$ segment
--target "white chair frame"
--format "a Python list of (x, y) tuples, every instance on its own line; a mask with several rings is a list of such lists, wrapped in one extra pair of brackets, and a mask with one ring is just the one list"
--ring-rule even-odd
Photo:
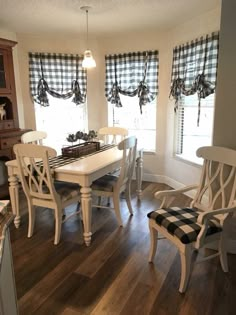
[[(48, 159), (57, 155), (56, 151), (52, 148), (44, 146), (32, 144), (16, 144), (14, 147), (14, 151), (16, 155), (20, 177), (24, 192), (27, 198), (29, 218), (28, 233), (29, 239), (33, 234), (35, 219), (35, 206), (44, 207), (54, 209), (55, 223), (55, 230), (54, 245), (58, 244), (60, 240), (62, 219), (63, 215), (63, 209), (72, 204), (80, 202), (80, 189), (79, 185), (61, 182), (56, 183), (58, 187), (54, 186), (53, 172), (50, 168)], [(41, 162), (40, 165), (37, 163)]]
[[(191, 271), (192, 252), (208, 246), (212, 243), (218, 242), (218, 253), (203, 258), (198, 261), (204, 261), (219, 255), (222, 268), (224, 272), (228, 271), (226, 238), (225, 227), (228, 221), (236, 210), (235, 196), (236, 188), (236, 151), (227, 148), (211, 146), (213, 147), (202, 147), (197, 150), (197, 156), (204, 158), (204, 163), (202, 169), (202, 173), (199, 185), (188, 186), (178, 190), (160, 191), (154, 194), (156, 198), (162, 200), (160, 208), (169, 208), (176, 197), (193, 189), (197, 189), (197, 193), (190, 205), (191, 208), (195, 208), (200, 214), (197, 220), (197, 224), (201, 225), (201, 229), (195, 242), (184, 244), (175, 236), (170, 234), (165, 228), (157, 224), (154, 219), (149, 219), (149, 223), (151, 243), (149, 257), (149, 262), (153, 262), (157, 246), (158, 232), (162, 235), (176, 245), (179, 251), (181, 259), (181, 279), (179, 289), (181, 293), (185, 292), (188, 284)], [(212, 220), (217, 220), (222, 228), (222, 232), (217, 233), (207, 236), (208, 222)]]
[(128, 131), (126, 128), (118, 127), (104, 127), (100, 129), (99, 128), (98, 135), (99, 135), (103, 136), (104, 140), (104, 141), (107, 145), (109, 143), (113, 144), (117, 144), (128, 136)]
[[(127, 205), (131, 216), (133, 213), (131, 201), (131, 186), (132, 176), (134, 171), (136, 155), (137, 145), (137, 140), (135, 136), (130, 137), (126, 138), (118, 144), (118, 149), (123, 151), (123, 156), (121, 164), (120, 173), (117, 180), (116, 180), (114, 185), (112, 191), (106, 191), (102, 189), (97, 189), (97, 181), (91, 186), (93, 194), (99, 197), (103, 196), (108, 197), (113, 197), (114, 208), (119, 225), (121, 226), (123, 225), (121, 216), (120, 211), (120, 194), (125, 191), (125, 196)], [(111, 208), (111, 207), (100, 205), (100, 203), (97, 205), (93, 205), (94, 207), (107, 208)]]
[(47, 138), (47, 133), (43, 131), (31, 131), (24, 133), (21, 137), (21, 142), (23, 143), (27, 143), (38, 144), (43, 145), (43, 139)]

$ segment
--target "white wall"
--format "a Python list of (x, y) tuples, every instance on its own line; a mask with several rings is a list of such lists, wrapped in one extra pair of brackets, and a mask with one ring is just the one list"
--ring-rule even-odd
[[(170, 183), (174, 187), (197, 182), (199, 175), (200, 168), (198, 167), (173, 158), (173, 139), (174, 117), (173, 102), (169, 100), (170, 82), (172, 59), (172, 50), (174, 46), (195, 38), (199, 36), (219, 29), (220, 21), (220, 8), (216, 9), (185, 23), (174, 29), (164, 32), (160, 32), (153, 30), (150, 32), (122, 34), (114, 34), (110, 37), (97, 38), (90, 38), (90, 46), (97, 64), (96, 69), (90, 69), (88, 73), (88, 105), (89, 129), (93, 129), (97, 130), (101, 127), (107, 124), (107, 103), (104, 94), (105, 66), (104, 57), (105, 54), (125, 52), (129, 51), (148, 50), (157, 49), (159, 52), (160, 65), (159, 70), (159, 94), (157, 102), (157, 152), (154, 154), (146, 154), (144, 157), (144, 178), (150, 180)], [(85, 38), (71, 37), (62, 38), (48, 37), (44, 35), (32, 36), (21, 34), (17, 34), (18, 48), (18, 55), (20, 74), (20, 86), (22, 93), (24, 108), (24, 116), (20, 115), (21, 127), (25, 122), (25, 127), (35, 129), (34, 107), (29, 92), (28, 65), (28, 52), (35, 52), (82, 53), (85, 49)]]

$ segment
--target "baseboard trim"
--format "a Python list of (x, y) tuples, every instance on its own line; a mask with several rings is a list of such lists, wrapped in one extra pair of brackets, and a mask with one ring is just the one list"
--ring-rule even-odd
[[(167, 184), (168, 185), (174, 189), (179, 189), (184, 187), (187, 186), (183, 184), (170, 178), (167, 176), (162, 175), (158, 175), (148, 174), (147, 173), (143, 175), (143, 180), (146, 181), (161, 183)], [(194, 190), (184, 193), (189, 197), (192, 198), (195, 196), (196, 191)]]

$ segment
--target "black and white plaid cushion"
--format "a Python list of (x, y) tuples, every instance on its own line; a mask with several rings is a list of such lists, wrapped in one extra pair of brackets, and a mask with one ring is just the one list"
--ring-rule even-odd
[(93, 189), (91, 190), (95, 190), (111, 192), (114, 190), (114, 186), (115, 186), (118, 180), (118, 177), (110, 174), (108, 174), (94, 181), (91, 187)]
[[(159, 225), (165, 228), (171, 234), (179, 238), (182, 243), (187, 244), (196, 241), (198, 235), (201, 229), (201, 225), (198, 224), (197, 221), (199, 214), (196, 210), (191, 208), (186, 208), (173, 207), (169, 208), (164, 208), (158, 209), (147, 214), (148, 218), (153, 220)], [(206, 235), (210, 235), (221, 231), (222, 229), (219, 224), (215, 221), (211, 220), (209, 223), (208, 229)]]

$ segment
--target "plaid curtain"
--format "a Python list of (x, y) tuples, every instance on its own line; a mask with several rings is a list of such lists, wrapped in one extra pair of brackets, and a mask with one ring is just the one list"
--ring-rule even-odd
[(142, 113), (142, 106), (151, 101), (154, 100), (158, 92), (158, 67), (159, 63), (158, 56), (158, 51), (147, 51), (143, 52), (136, 52), (112, 55), (105, 55), (106, 72), (105, 95), (108, 101), (118, 107), (122, 107), (122, 106), (119, 94), (121, 94), (132, 97), (133, 96), (138, 95), (139, 99), (140, 112)]
[(76, 105), (84, 103), (86, 99), (86, 95), (87, 79), (86, 72), (82, 67), (82, 62), (83, 56), (68, 54), (46, 53), (29, 53), (29, 64), (30, 86), (31, 94), (35, 102), (44, 106), (49, 106), (49, 101), (46, 93), (58, 98), (67, 99), (74, 96), (72, 100)]
[(175, 111), (178, 107), (178, 103), (180, 100), (182, 95), (188, 96), (197, 93), (198, 95), (198, 123), (199, 125), (201, 99), (215, 92), (218, 60), (219, 40), (219, 32), (215, 32), (210, 35), (205, 36), (180, 46), (174, 48), (173, 53), (172, 73), (170, 97), (175, 98)]

